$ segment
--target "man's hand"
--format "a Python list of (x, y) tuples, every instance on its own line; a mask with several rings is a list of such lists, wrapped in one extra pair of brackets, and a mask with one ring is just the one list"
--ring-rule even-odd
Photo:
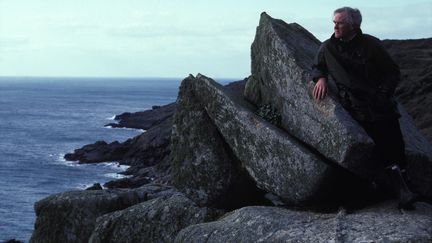
[(320, 78), (315, 85), (313, 91), (313, 97), (317, 100), (323, 99), (325, 96), (327, 92), (327, 86), (326, 82), (327, 82), (326, 78), (322, 77), (324, 78)]

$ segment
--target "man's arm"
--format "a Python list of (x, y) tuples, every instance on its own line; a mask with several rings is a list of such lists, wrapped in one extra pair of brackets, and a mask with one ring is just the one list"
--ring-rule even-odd
[(312, 78), (315, 83), (316, 81), (316, 83), (312, 92), (313, 97), (317, 100), (323, 99), (325, 96), (327, 92), (327, 79), (328, 73), (326, 59), (325, 61), (324, 55), (325, 43), (323, 43), (319, 49), (317, 54), (315, 57), (314, 62), (312, 68)]

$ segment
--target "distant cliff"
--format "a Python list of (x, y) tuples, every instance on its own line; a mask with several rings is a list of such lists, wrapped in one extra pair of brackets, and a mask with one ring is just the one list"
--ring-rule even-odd
[(432, 105), (432, 38), (427, 39), (409, 40), (384, 40), (382, 45), (384, 45), (401, 68), (402, 80), (396, 91), (396, 94), (398, 98), (413, 118), (416, 125), (431, 143), (432, 141), (432, 112), (430, 112)]
[[(100, 142), (85, 146), (66, 156), (67, 159), (90, 163), (114, 159), (132, 166), (127, 172), (133, 177), (107, 183), (110, 189), (67, 192), (50, 196), (34, 204), (37, 218), (31, 242), (290, 242), (356, 242), (360, 241), (411, 242), (428, 242), (432, 240), (432, 204), (425, 202), (415, 202), (416, 211), (410, 212), (397, 210), (395, 202), (382, 190), (372, 187), (367, 183), (373, 169), (373, 142), (341, 106), (333, 91), (320, 103), (311, 98), (310, 63), (320, 43), (312, 34), (298, 24), (288, 24), (262, 13), (251, 51), (252, 73), (247, 79), (224, 86), (201, 74), (187, 77), (182, 81), (176, 103), (137, 114), (124, 114), (119, 125), (146, 129), (146, 132), (121, 144)], [(401, 67), (404, 80), (397, 92), (400, 101), (423, 127), (421, 131), (430, 138), (429, 113), (423, 115), (430, 98), (430, 66), (411, 65), (412, 59), (430, 61), (429, 40), (385, 41), (384, 43)], [(411, 118), (400, 104), (402, 130), (407, 145), (408, 171), (411, 186), (427, 201), (432, 198), (432, 145), (416, 128)]]

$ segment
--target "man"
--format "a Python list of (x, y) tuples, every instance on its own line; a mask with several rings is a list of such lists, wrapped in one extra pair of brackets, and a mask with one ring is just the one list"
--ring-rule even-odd
[(363, 33), (360, 28), (362, 17), (359, 10), (348, 7), (344, 7), (334, 11), (334, 34), (321, 45), (314, 62), (312, 75), (315, 85), (313, 91), (313, 95), (316, 100), (323, 99), (327, 92), (327, 82), (330, 75), (336, 83), (341, 104), (366, 131), (376, 144), (376, 150), (379, 157), (380, 165), (390, 176), (393, 188), (399, 199), (399, 207), (408, 209), (412, 207), (414, 195), (407, 187), (403, 173), (406, 166), (405, 147), (398, 120), (400, 116), (397, 110), (393, 95), (397, 84), (400, 80), (400, 73), (398, 65), (392, 60), (377, 38)]

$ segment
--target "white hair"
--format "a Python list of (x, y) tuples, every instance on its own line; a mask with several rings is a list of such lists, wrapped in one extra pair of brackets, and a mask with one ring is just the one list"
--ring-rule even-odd
[(343, 7), (335, 10), (333, 14), (334, 15), (337, 13), (343, 13), (343, 12), (347, 14), (347, 22), (354, 28), (360, 28), (362, 20), (362, 16), (360, 12), (361, 11), (356, 8), (347, 7)]

